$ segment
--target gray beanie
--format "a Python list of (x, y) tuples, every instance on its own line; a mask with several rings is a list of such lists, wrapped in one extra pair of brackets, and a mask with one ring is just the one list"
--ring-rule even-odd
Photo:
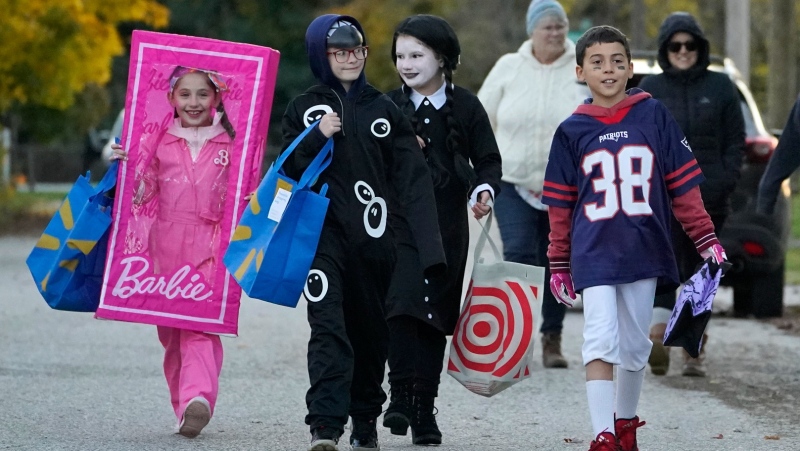
[(568, 19), (565, 11), (560, 3), (555, 0), (532, 0), (529, 6), (526, 17), (526, 29), (528, 36), (530, 36), (538, 21), (547, 16), (555, 16), (568, 24)]

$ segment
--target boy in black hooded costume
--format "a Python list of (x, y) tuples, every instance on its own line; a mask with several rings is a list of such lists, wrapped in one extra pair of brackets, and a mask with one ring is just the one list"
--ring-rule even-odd
[(432, 185), (427, 166), (410, 123), (392, 101), (366, 82), (363, 70), (367, 52), (363, 29), (353, 17), (323, 14), (311, 23), (305, 36), (311, 71), (320, 83), (291, 101), (283, 118), (284, 150), (307, 127), (320, 120), (313, 130), (297, 147), (285, 166), (290, 176), (299, 176), (331, 136), (334, 141), (333, 161), (317, 184), (327, 183), (330, 203), (316, 254), (305, 289), (311, 333), (308, 348), (308, 370), (311, 385), (306, 397), (308, 412), (306, 419), (312, 434), (310, 451), (334, 451), (349, 415), (354, 420), (350, 441), (354, 450), (379, 449), (375, 422), (387, 397), (381, 386), (387, 355), (388, 331), (384, 315), (384, 305), (395, 261), (395, 239), (387, 220), (395, 199), (403, 203), (427, 275), (436, 276), (446, 270)]

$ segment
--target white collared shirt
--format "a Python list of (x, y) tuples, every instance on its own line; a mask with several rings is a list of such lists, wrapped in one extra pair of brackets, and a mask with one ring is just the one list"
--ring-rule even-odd
[(436, 110), (439, 110), (446, 102), (445, 83), (444, 80), (441, 86), (434, 94), (428, 96), (424, 96), (412, 88), (409, 97), (415, 106), (415, 110), (419, 108), (424, 99), (427, 98), (433, 105)]
[[(424, 96), (412, 88), (409, 98), (413, 103), (416, 111), (426, 98), (430, 101), (436, 110), (441, 109), (447, 101), (446, 92), (446, 82), (443, 82), (440, 88), (436, 92), (429, 96)], [(469, 201), (469, 206), (472, 207), (477, 203), (477, 197), (480, 192), (485, 191), (489, 191), (491, 198), (490, 203), (494, 198), (494, 191), (489, 184), (481, 184), (475, 188), (471, 194)]]

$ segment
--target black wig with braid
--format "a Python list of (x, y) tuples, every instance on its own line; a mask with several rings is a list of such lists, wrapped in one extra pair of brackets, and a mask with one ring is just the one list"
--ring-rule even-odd
[[(447, 100), (441, 111), (446, 115), (446, 120), (449, 131), (446, 140), (447, 150), (453, 155), (457, 176), (469, 191), (473, 187), (477, 178), (474, 171), (467, 160), (459, 150), (459, 135), (457, 123), (452, 114), (453, 96), (453, 74), (460, 62), (460, 45), (456, 34), (447, 21), (440, 17), (432, 15), (422, 14), (409, 17), (401, 22), (395, 29), (391, 50), (391, 56), (396, 66), (396, 43), (399, 36), (404, 35), (415, 38), (430, 48), (443, 63), (443, 71), (445, 78), (445, 91)], [(426, 152), (426, 157), (435, 185), (445, 184), (448, 178), (446, 170), (437, 162), (435, 158)], [(419, 124), (415, 116), (415, 107), (408, 96), (410, 89), (403, 81), (402, 91), (407, 100), (401, 107), (404, 113), (410, 118), (416, 133), (424, 138), (421, 133)]]

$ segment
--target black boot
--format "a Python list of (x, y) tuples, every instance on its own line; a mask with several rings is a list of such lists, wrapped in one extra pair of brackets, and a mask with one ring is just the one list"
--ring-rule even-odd
[(390, 394), (390, 404), (384, 415), (383, 426), (390, 428), (390, 432), (395, 435), (406, 436), (412, 414), (413, 391), (411, 382), (396, 382), (390, 383), (391, 387)]
[(412, 443), (416, 445), (439, 445), (442, 441), (442, 435), (436, 422), (435, 415), (438, 412), (434, 406), (434, 402), (436, 395), (436, 390), (429, 387), (423, 387), (415, 386), (414, 402), (410, 426), (412, 433)]
[(353, 418), (352, 425), (352, 429), (350, 439), (350, 443), (353, 451), (373, 451), (380, 450), (380, 446), (379, 446), (375, 419), (365, 419)]

